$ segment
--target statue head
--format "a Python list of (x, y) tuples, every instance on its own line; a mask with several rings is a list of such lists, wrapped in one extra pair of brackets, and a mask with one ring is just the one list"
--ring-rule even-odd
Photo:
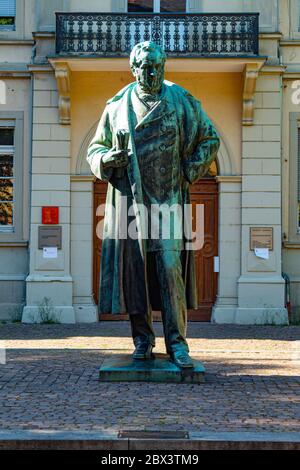
[(130, 65), (133, 74), (142, 91), (151, 94), (157, 94), (161, 89), (164, 79), (164, 68), (166, 59), (166, 55), (161, 46), (152, 42), (144, 42), (136, 45), (133, 47), (130, 57)]

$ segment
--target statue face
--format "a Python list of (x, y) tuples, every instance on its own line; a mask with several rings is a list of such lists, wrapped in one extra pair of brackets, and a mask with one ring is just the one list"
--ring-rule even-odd
[(133, 74), (142, 91), (146, 93), (153, 94), (157, 94), (161, 90), (164, 79), (164, 62), (161, 57), (157, 54), (149, 53), (145, 52), (140, 58), (139, 65), (136, 65), (133, 69)]

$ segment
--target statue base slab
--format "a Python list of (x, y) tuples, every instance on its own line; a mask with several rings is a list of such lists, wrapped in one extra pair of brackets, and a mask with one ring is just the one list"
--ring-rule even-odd
[(201, 383), (205, 382), (205, 368), (201, 362), (194, 360), (194, 368), (184, 369), (178, 368), (169, 358), (169, 356), (157, 353), (153, 359), (145, 360), (133, 360), (131, 355), (115, 355), (104, 360), (99, 372), (99, 380), (103, 382), (150, 382), (173, 383)]

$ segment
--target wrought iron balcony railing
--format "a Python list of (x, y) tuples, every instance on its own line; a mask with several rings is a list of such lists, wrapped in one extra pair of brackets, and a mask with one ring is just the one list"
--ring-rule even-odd
[(60, 55), (121, 57), (129, 54), (133, 46), (138, 42), (151, 40), (162, 45), (169, 56), (186, 57), (201, 57), (205, 56), (228, 57), (252, 57), (258, 54), (259, 13), (209, 14), (176, 14), (100, 13), (56, 13), (56, 53)]

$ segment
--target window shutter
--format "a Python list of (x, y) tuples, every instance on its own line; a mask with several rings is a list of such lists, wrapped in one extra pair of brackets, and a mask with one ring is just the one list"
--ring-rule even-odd
[(15, 17), (16, 13), (16, 0), (0, 0), (0, 17)]

